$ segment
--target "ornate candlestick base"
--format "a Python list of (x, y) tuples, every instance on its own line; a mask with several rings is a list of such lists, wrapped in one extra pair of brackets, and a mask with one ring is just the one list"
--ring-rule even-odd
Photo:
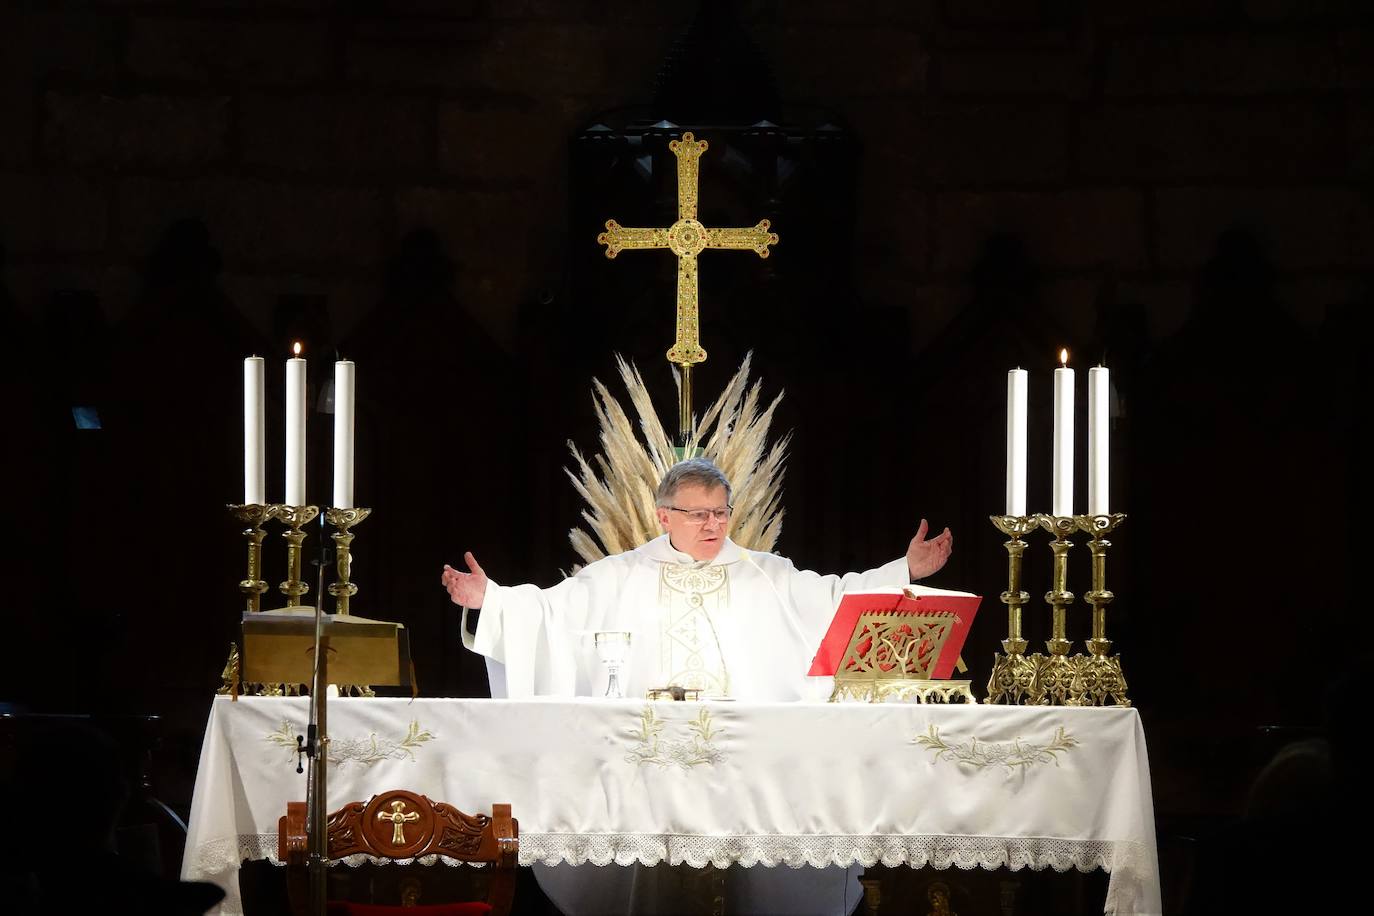
[(1029, 601), (1029, 595), (1020, 589), (1022, 556), (1027, 545), (1021, 538), (1036, 527), (1034, 516), (993, 516), (989, 518), (997, 529), (1010, 538), (1004, 545), (1008, 552), (1008, 589), (999, 596), (1008, 607), (1008, 637), (1001, 642), (1006, 655), (996, 654), (984, 704), (1019, 704), (1029, 701), (1036, 688), (1036, 658), (1028, 658), (1023, 654), (1028, 644), (1021, 634), (1021, 608)]
[(306, 534), (301, 528), (315, 519), (319, 512), (318, 507), (312, 505), (294, 506), (279, 504), (273, 507), (275, 517), (285, 523), (289, 528), (282, 533), (288, 544), (288, 579), (279, 585), (279, 590), (287, 596), (287, 607), (296, 607), (301, 605), (301, 597), (309, 592), (309, 584), (301, 580), (301, 546)]
[(275, 506), (262, 504), (234, 504), (227, 507), (236, 520), (248, 526), (243, 532), (247, 545), (247, 568), (246, 577), (238, 583), (238, 589), (246, 597), (246, 611), (255, 613), (261, 610), (260, 604), (261, 596), (268, 589), (268, 583), (261, 578), (261, 545), (266, 533), (261, 526), (274, 517)]
[(349, 615), (349, 599), (358, 592), (357, 585), (350, 581), (351, 563), (351, 544), (354, 537), (350, 530), (354, 526), (359, 524), (370, 515), (371, 508), (330, 508), (325, 511), (326, 522), (337, 530), (331, 536), (336, 545), (336, 569), (339, 580), (328, 587), (328, 593), (336, 598), (336, 614)]
[(1111, 642), (1106, 638), (1105, 617), (1107, 605), (1114, 599), (1114, 594), (1106, 588), (1105, 568), (1107, 551), (1111, 544), (1105, 537), (1124, 522), (1126, 516), (1120, 512), (1107, 515), (1092, 515), (1076, 516), (1074, 520), (1078, 528), (1091, 536), (1089, 546), (1092, 556), (1092, 576), (1093, 588), (1084, 595), (1085, 600), (1093, 606), (1092, 637), (1086, 642), (1090, 655), (1076, 655), (1071, 660), (1074, 670), (1071, 692), (1076, 705), (1104, 705), (1131, 706), (1119, 655), (1109, 656)]
[(1033, 702), (1050, 705), (1076, 705), (1071, 688), (1075, 670), (1069, 658), (1071, 643), (1066, 634), (1066, 609), (1073, 603), (1074, 595), (1067, 590), (1067, 574), (1068, 552), (1073, 546), (1067, 538), (1076, 528), (1073, 516), (1035, 515), (1038, 525), (1054, 537), (1050, 545), (1053, 553), (1052, 589), (1045, 594), (1045, 601), (1052, 606), (1052, 635), (1045, 645), (1050, 655), (1039, 658)]
[[(326, 591), (336, 599), (336, 614), (349, 616), (349, 599), (358, 592), (357, 586), (350, 581), (351, 565), (351, 544), (354, 537), (350, 529), (367, 518), (372, 510), (368, 508), (327, 508), (325, 512), (325, 521), (337, 530), (331, 536), (336, 545), (336, 569), (339, 580), (330, 585)], [(355, 696), (374, 697), (376, 692), (368, 685), (351, 685), (339, 684), (338, 688), (340, 696)]]

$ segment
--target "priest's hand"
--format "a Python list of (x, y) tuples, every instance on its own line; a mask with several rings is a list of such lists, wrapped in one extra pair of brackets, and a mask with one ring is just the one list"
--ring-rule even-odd
[(914, 581), (930, 576), (942, 568), (948, 559), (952, 550), (952, 534), (947, 527), (935, 538), (927, 540), (928, 524), (926, 519), (921, 519), (918, 530), (909, 545), (906, 554), (910, 577)]
[(483, 602), (488, 579), (484, 572), (471, 552), (466, 552), (463, 557), (470, 572), (466, 573), (457, 570), (445, 564), (441, 581), (455, 604), (471, 609), (479, 609)]

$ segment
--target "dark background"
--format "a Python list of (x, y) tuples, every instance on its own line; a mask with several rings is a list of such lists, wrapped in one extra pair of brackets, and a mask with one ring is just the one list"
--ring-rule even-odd
[[(1050, 372), (1063, 345), (1079, 373), (1078, 506), (1086, 505), (1086, 368), (1104, 360), (1114, 379), (1112, 507), (1130, 515), (1111, 552), (1109, 624), (1149, 737), (1168, 901), (1186, 897), (1204, 840), (1241, 818), (1256, 771), (1286, 741), (1320, 734), (1357, 671), (1355, 544), (1368, 493), (1363, 405), (1374, 226), (1374, 31), (1361, 1), (1195, 0), (1188, 2), (743, 2), (709, 43), (693, 3), (234, 0), (5, 2), (0, 17), (0, 289), (9, 523), (0, 699), (35, 711), (159, 715), (158, 792), (176, 808), (188, 807), (202, 727), (241, 608), (242, 540), (223, 505), (241, 499), (241, 358), (268, 356), (268, 499), (281, 499), (282, 363), (292, 338), (306, 341), (313, 405), (338, 353), (358, 362), (357, 502), (375, 512), (357, 531), (354, 611), (407, 624), (424, 695), (482, 695), (482, 664), (462, 651), (439, 571), (471, 548), (498, 581), (551, 584), (577, 560), (565, 537), (580, 508), (563, 474), (567, 439), (596, 450), (590, 380), (614, 381), (614, 352), (636, 361), (675, 422), (664, 351), (672, 342), (673, 258), (634, 251), (608, 263), (594, 240), (600, 220), (661, 226), (673, 221), (671, 126), (643, 129), (664, 116), (713, 143), (701, 168), (702, 217), (708, 225), (750, 225), (766, 215), (782, 238), (774, 256), (703, 255), (701, 403), (713, 397), (750, 349), (767, 394), (787, 392), (773, 429), (793, 432), (780, 552), (822, 572), (874, 566), (901, 553), (920, 516), (955, 530), (955, 557), (932, 582), (987, 596), (966, 653), (981, 691), (1004, 628), (1005, 551), (986, 516), (1002, 509), (1006, 369), (1031, 369), (1031, 510), (1049, 505)], [(1039, 536), (1028, 552), (1027, 636), (1038, 650), (1048, 635), (1048, 550)], [(332, 417), (310, 414), (310, 498), (328, 501)], [(643, 140), (635, 154), (587, 143), (594, 125)], [(283, 579), (285, 547), (274, 531), (265, 550), (268, 581)], [(1087, 591), (1087, 549), (1073, 551), (1069, 589)], [(76, 430), (72, 407), (96, 407), (102, 429)], [(1089, 613), (1080, 602), (1069, 621), (1080, 651)], [(780, 127), (753, 130), (755, 107)], [(784, 145), (800, 179), (784, 181)]]

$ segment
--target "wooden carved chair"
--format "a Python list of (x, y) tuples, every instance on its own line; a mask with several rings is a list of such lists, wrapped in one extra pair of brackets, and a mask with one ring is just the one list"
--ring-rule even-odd
[[(518, 852), (518, 823), (511, 815), (510, 804), (493, 804), (491, 816), (466, 814), (453, 807), (406, 790), (392, 790), (376, 795), (368, 802), (353, 802), (327, 816), (327, 855), (332, 861), (360, 854), (380, 860), (402, 860), (438, 855), (466, 863), (481, 863), (488, 866), (487, 901), (429, 906), (403, 900), (401, 907), (379, 906), (330, 900), (330, 915), (375, 916), (392, 913), (437, 916), (508, 916), (513, 900)], [(279, 819), (278, 857), (288, 868), (288, 887), (294, 912), (303, 913), (306, 907), (306, 802), (288, 802), (286, 815)]]

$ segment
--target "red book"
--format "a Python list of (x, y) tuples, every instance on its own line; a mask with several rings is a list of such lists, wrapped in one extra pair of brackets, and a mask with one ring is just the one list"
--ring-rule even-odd
[(982, 597), (969, 593), (931, 589), (919, 595), (904, 587), (844, 593), (830, 625), (814, 657), (808, 676), (835, 676), (861, 614), (867, 612), (896, 611), (917, 615), (953, 615), (953, 626), (931, 671), (932, 679), (948, 679), (952, 674)]

